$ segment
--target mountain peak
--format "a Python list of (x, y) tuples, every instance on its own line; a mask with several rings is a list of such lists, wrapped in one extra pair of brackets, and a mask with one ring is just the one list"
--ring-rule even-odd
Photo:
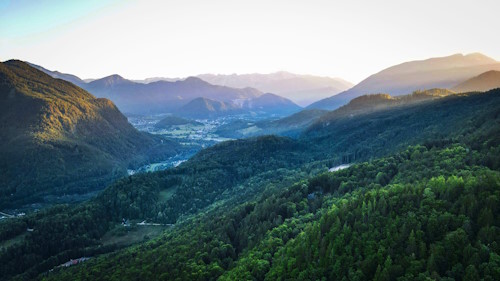
[(28, 63), (24, 62), (20, 60), (15, 59), (11, 59), (6, 61), (5, 60), (4, 64), (9, 65), (17, 65), (26, 64), (31, 65)]
[(203, 80), (197, 77), (191, 76), (189, 77), (188, 77), (181, 81), (191, 84), (206, 84), (208, 83)]
[(487, 63), (496, 63), (497, 61), (492, 58), (487, 56), (483, 54), (478, 52), (474, 52), (474, 53), (467, 54), (463, 57), (465, 57), (478, 62)]
[(121, 76), (117, 74), (113, 74), (108, 76), (107, 76), (101, 79), (103, 79), (109, 81), (121, 82), (122, 81), (127, 80)]
[(128, 80), (117, 74), (113, 74), (93, 81), (88, 84), (91, 85), (99, 85), (107, 87), (110, 87), (115, 86), (121, 84), (129, 83), (133, 83), (132, 81)]

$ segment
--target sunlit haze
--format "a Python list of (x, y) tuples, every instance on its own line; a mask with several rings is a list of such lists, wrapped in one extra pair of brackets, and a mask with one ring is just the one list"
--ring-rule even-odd
[(389, 66), (406, 61), (462, 53), (480, 52), (498, 60), (500, 56), (500, 37), (494, 35), (500, 27), (499, 19), (500, 1), (322, 1), (318, 0), (300, 1), (230, 1), (51, 1), (12, 1), (0, 0), (0, 57), (2, 61), (14, 58), (32, 62), (50, 69), (74, 74), (84, 78), (96, 78), (117, 73), (127, 78), (138, 79), (149, 77), (182, 77), (204, 73), (266, 73), (283, 70), (297, 73), (339, 77), (355, 83), (371, 74)]

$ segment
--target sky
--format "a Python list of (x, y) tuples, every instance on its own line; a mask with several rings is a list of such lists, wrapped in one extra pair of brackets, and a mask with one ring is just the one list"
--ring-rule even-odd
[(0, 60), (18, 59), (38, 64), (48, 69), (74, 74), (82, 78), (98, 78), (113, 74), (119, 74), (130, 79), (143, 79), (149, 77), (183, 77), (204, 73), (226, 74), (261, 73), (284, 71), (342, 78), (355, 83), (389, 66), (407, 61), (464, 53), (480, 52), (500, 61), (500, 20), (500, 1), (478, 0), (473, 1), (425, 0), (414, 1), (394, 0), (339, 1), (335, 0), (210, 0), (117, 1), (113, 0), (58, 1), (54, 0), (0, 0)]

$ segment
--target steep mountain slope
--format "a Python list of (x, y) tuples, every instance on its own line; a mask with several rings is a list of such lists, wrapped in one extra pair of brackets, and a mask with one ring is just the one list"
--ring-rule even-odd
[[(12, 238), (31, 226), (37, 232), (26, 236), (24, 244), (15, 246), (0, 254), (0, 272), (6, 277), (19, 274), (18, 279), (32, 278), (71, 258), (102, 253), (106, 247), (99, 246), (102, 235), (108, 231), (110, 221), (118, 222), (125, 218), (177, 223), (158, 239), (86, 261), (83, 265), (67, 269), (61, 268), (40, 276), (53, 280), (108, 280), (117, 275), (123, 280), (151, 279), (168, 279), (275, 280), (282, 276), (294, 280), (330, 278), (337, 279), (346, 275), (360, 279), (397, 279), (406, 280), (456, 278), (464, 275), (491, 280), (497, 280), (500, 251), (498, 247), (498, 205), (500, 174), (498, 113), (500, 108), (500, 89), (482, 94), (459, 94), (431, 101), (347, 118), (338, 118), (297, 140), (277, 137), (266, 137), (226, 142), (207, 149), (175, 169), (123, 179), (108, 188), (95, 200), (74, 209), (62, 208), (36, 215), (36, 219), (27, 218), (15, 224), (4, 224), (0, 237)], [(316, 174), (338, 163), (346, 151), (357, 152), (356, 165), (335, 173)], [(359, 162), (382, 156), (386, 157), (365, 163)], [(174, 193), (168, 199), (164, 198), (165, 191)], [(79, 225), (78, 229), (64, 227), (68, 225)], [(47, 248), (37, 247), (42, 242)], [(197, 214), (188, 218), (187, 213)]]
[(322, 100), (310, 105), (308, 108), (329, 109), (335, 109), (345, 104), (355, 97), (368, 94), (386, 93), (395, 96), (415, 91), (436, 88), (451, 88), (465, 80), (489, 70), (500, 70), (500, 63), (479, 53), (465, 55), (459, 54), (446, 57), (433, 58), (425, 60), (406, 62), (383, 70), (369, 77), (345, 92)]
[(500, 71), (495, 71), (491, 70), (493, 71), (488, 71), (477, 76), (467, 80), (459, 84), (452, 88), (453, 91), (458, 92), (484, 91), (487, 91), (496, 88), (500, 88)]
[(212, 85), (198, 78), (192, 77), (179, 81), (172, 82), (164, 81), (153, 82), (148, 84), (137, 83), (124, 79), (117, 74), (87, 83), (84, 88), (98, 97), (104, 97), (113, 101), (121, 111), (128, 113), (145, 114), (164, 113), (174, 111), (196, 98), (202, 97), (223, 102), (231, 102), (235, 100), (243, 100), (260, 96), (262, 93), (257, 90), (249, 88), (241, 89), (237, 89), (221, 86)]
[(349, 82), (338, 78), (323, 77), (308, 75), (300, 75), (282, 71), (268, 74), (248, 74), (236, 75), (238, 74), (226, 75), (203, 74), (196, 76), (212, 84), (239, 88), (250, 87), (259, 89), (260, 91), (274, 93), (292, 100), (302, 106), (305, 106), (320, 99), (334, 95), (348, 89), (354, 85)]
[(82, 193), (103, 188), (105, 184), (119, 176), (125, 175), (127, 166), (142, 163), (152, 157), (164, 157), (174, 154), (177, 145), (137, 131), (127, 121), (113, 103), (105, 99), (97, 99), (87, 92), (68, 82), (53, 78), (19, 61), (8, 61), (0, 64), (0, 156), (0, 208), (17, 205), (21, 202), (44, 201), (40, 196), (78, 193)]

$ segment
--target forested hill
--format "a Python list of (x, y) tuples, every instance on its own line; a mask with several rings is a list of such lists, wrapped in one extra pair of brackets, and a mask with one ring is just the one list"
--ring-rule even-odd
[[(321, 125), (298, 139), (270, 136), (221, 143), (205, 150), (175, 169), (124, 178), (109, 187), (94, 200), (76, 207), (57, 207), (17, 220), (2, 222), (0, 236), (2, 243), (12, 244), (0, 253), (0, 274), (6, 279), (11, 277), (32, 278), (72, 258), (97, 255), (114, 250), (116, 246), (102, 246), (103, 237), (114, 231), (123, 218), (176, 224), (158, 240), (88, 261), (83, 266), (46, 275), (55, 279), (112, 279), (112, 273), (123, 279), (193, 279), (209, 280), (226, 275), (229, 280), (250, 278), (274, 280), (279, 274), (298, 280), (307, 274), (330, 276), (353, 274), (372, 280), (379, 266), (381, 275), (389, 256), (391, 264), (387, 270), (394, 276), (403, 276), (400, 267), (406, 268), (413, 252), (393, 252), (403, 246), (385, 244), (378, 257), (356, 241), (371, 239), (371, 244), (405, 241), (413, 231), (418, 243), (425, 243), (426, 253), (414, 256), (422, 266), (413, 268), (412, 276), (435, 276), (450, 276), (448, 271), (464, 272), (472, 264), (468, 259), (447, 264), (438, 262), (443, 252), (431, 252), (448, 234), (467, 221), (474, 226), (466, 244), (479, 251), (486, 245), (490, 256), (484, 255), (467, 270), (486, 277), (488, 263), (494, 263), (499, 250), (492, 245), (499, 221), (488, 219), (487, 229), (481, 230), (485, 225), (479, 222), (479, 213), (491, 211), (494, 218), (498, 217), (498, 209), (484, 210), (479, 209), (464, 216), (460, 213), (470, 207), (468, 199), (476, 206), (491, 206), (490, 200), (498, 191), (500, 90), (483, 93), (456, 95), (412, 106), (333, 120), (329, 125)], [(321, 234), (338, 231), (321, 217), (335, 209), (332, 204), (348, 209), (339, 218), (345, 228), (345, 242), (356, 254), (350, 251), (334, 270), (327, 266), (337, 253), (326, 243), (308, 238), (305, 249), (319, 249), (310, 253), (297, 250), (293, 241), (315, 236), (313, 225), (326, 225)], [(469, 189), (457, 197), (443, 198), (437, 190), (431, 190), (435, 196), (428, 206), (419, 204), (430, 193), (425, 190), (428, 182), (443, 175), (445, 183), (452, 177), (462, 178)], [(358, 217), (357, 208), (364, 202), (374, 208), (373, 198), (356, 200), (380, 189), (384, 193), (387, 213), (373, 220), (365, 219), (365, 210)], [(431, 236), (427, 224), (415, 225), (411, 212), (420, 218), (443, 215), (455, 223)], [(357, 165), (335, 174), (316, 175), (345, 160), (361, 163), (379, 157), (387, 158)], [(407, 224), (404, 233), (386, 232), (383, 227), (389, 214), (393, 218), (400, 218), (396, 225), (397, 231)], [(290, 268), (275, 259), (290, 260), (299, 258), (287, 252), (304, 254), (300, 264), (290, 261)], [(405, 209), (406, 198), (414, 198), (416, 203)], [(370, 236), (376, 230), (386, 236)], [(355, 267), (362, 271), (350, 273), (348, 269)], [(359, 228), (360, 219), (367, 228)], [(312, 268), (303, 268), (303, 264), (311, 264)], [(322, 263), (312, 262), (318, 256)], [(26, 228), (35, 229), (26, 235)], [(432, 267), (426, 266), (433, 258)], [(488, 244), (482, 238), (489, 237)], [(392, 274), (392, 263), (396, 266)]]
[(337, 116), (333, 114), (328, 118), (322, 119), (308, 129), (301, 138), (304, 141), (315, 145), (321, 148), (320, 150), (332, 157), (336, 157), (339, 163), (350, 162), (368, 159), (402, 149), (409, 145), (433, 142), (449, 142), (463, 139), (465, 134), (471, 137), (483, 130), (498, 130), (498, 124), (486, 122), (484, 120), (498, 120), (498, 104), (500, 100), (500, 90), (493, 90), (483, 94), (474, 93), (453, 95), (436, 100), (378, 111), (372, 113), (350, 116)]
[(445, 89), (440, 89), (436, 88), (423, 91), (415, 91), (409, 95), (392, 96), (388, 94), (378, 94), (364, 95), (353, 99), (347, 104), (337, 109), (322, 115), (321, 121), (323, 122), (340, 117), (351, 117), (358, 115), (365, 114), (392, 108), (411, 105), (444, 97), (455, 94), (455, 92)]
[(164, 157), (174, 154), (179, 145), (172, 142), (164, 141), (138, 131), (132, 127), (112, 102), (106, 99), (98, 99), (82, 89), (68, 82), (54, 78), (20, 61), (8, 61), (0, 64), (0, 209), (7, 207), (18, 207), (20, 203), (43, 202), (42, 196), (77, 193), (81, 193), (101, 189), (113, 179), (125, 175), (127, 166), (136, 165), (156, 157)]
[[(222, 136), (233, 138), (239, 138), (259, 135), (272, 134), (295, 137), (295, 139), (315, 123), (328, 123), (330, 120), (349, 117), (350, 118), (360, 115), (378, 112), (398, 107), (402, 108), (424, 102), (431, 101), (451, 95), (456, 93), (445, 89), (431, 89), (423, 91), (416, 91), (410, 94), (394, 97), (388, 94), (378, 94), (366, 95), (355, 98), (345, 105), (333, 111), (306, 109), (294, 114), (278, 120), (266, 120), (259, 122), (251, 122), (243, 120), (239, 120), (219, 127), (217, 133)], [(317, 130), (318, 126), (313, 126), (313, 130)]]
[[(499, 214), (500, 182), (499, 95), (499, 91), (483, 95), (457, 96), (429, 109), (422, 109), (420, 113), (446, 108), (449, 116), (454, 110), (465, 110), (464, 119), (451, 118), (460, 124), (462, 129), (434, 140), (429, 138), (424, 145), (411, 146), (382, 158), (356, 164), (347, 169), (332, 173), (328, 172), (312, 177), (303, 174), (294, 184), (279, 182), (270, 183), (261, 178), (261, 183), (267, 185), (256, 196), (239, 203), (236, 196), (179, 223), (158, 239), (93, 259), (78, 266), (38, 276), (47, 280), (114, 280), (216, 280), (341, 280), (347, 276), (350, 280), (494, 280), (500, 279)], [(434, 123), (424, 119), (435, 130), (443, 129), (437, 125), (446, 120), (446, 116), (440, 114)], [(259, 146), (252, 146), (252, 150), (268, 141), (276, 145), (279, 137), (267, 140), (261, 138)], [(212, 147), (213, 150), (239, 147), (237, 141), (225, 147)], [(202, 159), (213, 159), (216, 154), (206, 153)], [(398, 130), (388, 122), (385, 130)], [(275, 149), (263, 151), (273, 158)], [(204, 178), (200, 170), (197, 174), (199, 181)], [(149, 185), (144, 176), (141, 186)], [(139, 201), (131, 201), (136, 206), (142, 206)], [(252, 188), (252, 184), (245, 183), (244, 188)], [(225, 170), (216, 159), (220, 171)], [(385, 123), (376, 119), (380, 127)], [(484, 111), (473, 110), (480, 106)]]
[(243, 113), (243, 111), (240, 107), (235, 104), (231, 102), (224, 102), (201, 97), (192, 100), (177, 110), (176, 113), (178, 115), (186, 118), (197, 119), (207, 119), (230, 115), (234, 115)]
[(160, 129), (170, 129), (175, 126), (190, 124), (191, 125), (202, 125), (202, 123), (196, 121), (175, 116), (171, 115), (168, 116), (162, 119), (157, 123), (155, 124), (155, 128)]

